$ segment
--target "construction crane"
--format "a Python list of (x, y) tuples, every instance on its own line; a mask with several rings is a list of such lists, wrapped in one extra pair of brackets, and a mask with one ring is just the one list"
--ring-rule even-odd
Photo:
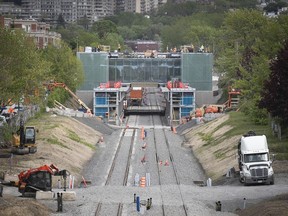
[(48, 90), (52, 91), (51, 90), (56, 87), (65, 89), (73, 98), (76, 102), (84, 108), (88, 114), (92, 114), (92, 112), (90, 108), (76, 95), (73, 91), (69, 89), (65, 83), (51, 82), (47, 84), (43, 84), (48, 88)]

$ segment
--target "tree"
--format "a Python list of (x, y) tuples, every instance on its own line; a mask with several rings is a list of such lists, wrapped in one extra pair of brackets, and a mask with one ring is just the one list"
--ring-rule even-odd
[(101, 41), (103, 45), (104, 44), (108, 44), (111, 48), (111, 51), (117, 50), (118, 48), (119, 43), (122, 48), (124, 46), (124, 42), (122, 37), (118, 34), (112, 33), (108, 33), (105, 38)]
[(161, 36), (164, 48), (168, 46), (169, 47), (179, 47), (182, 45), (192, 44), (199, 47), (203, 45), (212, 47), (213, 43), (213, 39), (215, 36), (217, 30), (211, 27), (204, 21), (195, 21), (192, 16), (190, 17), (186, 17), (176, 20), (173, 24), (164, 26), (161, 32)]
[(281, 122), (284, 126), (288, 126), (288, 102), (287, 98), (288, 86), (288, 60), (287, 62), (288, 56), (288, 40), (285, 41), (283, 48), (279, 52), (276, 58), (271, 61), (270, 66), (271, 72), (268, 79), (265, 81), (263, 90), (261, 94), (262, 98), (259, 104), (259, 108), (266, 108), (273, 118), (280, 118)]
[[(84, 78), (84, 74), (82, 66), (79, 59), (76, 58), (76, 57), (66, 43), (63, 42), (60, 47), (49, 46), (44, 50), (42, 52), (42, 57), (46, 59), (50, 64), (50, 70), (46, 70), (45, 77), (46, 78), (45, 82), (50, 82), (51, 80), (57, 82), (64, 83), (74, 92), (78, 86), (83, 82)], [(55, 89), (49, 96), (48, 101), (48, 105), (54, 102), (54, 98), (55, 99), (61, 102), (65, 102), (66, 99), (70, 96), (67, 92), (62, 89)]]
[(86, 30), (88, 30), (90, 23), (90, 21), (87, 17), (85, 13), (85, 16), (81, 18), (78, 20), (77, 19), (77, 24), (81, 26)]
[(65, 27), (64, 29), (63, 27), (56, 29), (57, 32), (61, 34), (62, 38), (72, 49), (72, 50), (76, 50), (78, 44), (78, 47), (82, 46), (83, 47), (88, 46), (92, 46), (92, 44), (99, 44), (100, 39), (99, 39), (97, 35), (90, 32), (89, 32), (81, 26), (74, 24), (70, 24)]
[(220, 32), (218, 39), (216, 42), (217, 57), (216, 61), (217, 71), (221, 72), (221, 79), (220, 83), (225, 90), (230, 86), (241, 89), (242, 94), (241, 103), (241, 110), (243, 111), (253, 119), (255, 123), (265, 123), (266, 113), (259, 110), (257, 104), (259, 103), (260, 95), (264, 80), (269, 76), (269, 56), (273, 55), (279, 46), (277, 44), (278, 42), (277, 37), (273, 38), (274, 33), (270, 29), (274, 29), (277, 33), (279, 29), (274, 20), (269, 19), (256, 10), (249, 10), (245, 9), (228, 13)]
[(62, 14), (61, 13), (58, 17), (57, 22), (57, 28), (63, 27), (64, 29), (66, 26), (66, 24), (65, 19), (64, 19)]
[(99, 20), (101, 21), (94, 22), (92, 26), (91, 31), (97, 34), (101, 40), (102, 39), (106, 37), (105, 36), (109, 33), (117, 33), (117, 28), (116, 24), (109, 20)]
[(44, 50), (42, 52), (42, 57), (46, 59), (50, 64), (51, 65), (50, 70), (46, 72), (45, 76), (47, 81), (53, 80), (57, 82), (63, 82), (73, 90), (74, 90), (83, 82), (84, 78), (84, 73), (80, 61), (73, 53), (66, 43), (62, 42), (60, 47), (49, 46)]
[(42, 59), (32, 39), (26, 36), (22, 31), (5, 29), (0, 28), (0, 44), (2, 44), (0, 47), (0, 69), (1, 73), (0, 86), (0, 99), (5, 102), (6, 102), (10, 99), (17, 102), (21, 97), (33, 94), (36, 89), (42, 89), (42, 81), (46, 70), (49, 70), (49, 65), (46, 61)]

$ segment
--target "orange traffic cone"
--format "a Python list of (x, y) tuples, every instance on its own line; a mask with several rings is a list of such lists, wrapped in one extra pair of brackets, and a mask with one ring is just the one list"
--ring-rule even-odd
[(166, 160), (164, 165), (167, 166), (169, 166), (169, 164), (168, 160)]
[(145, 187), (146, 185), (146, 178), (145, 177), (141, 177), (140, 182), (140, 187)]

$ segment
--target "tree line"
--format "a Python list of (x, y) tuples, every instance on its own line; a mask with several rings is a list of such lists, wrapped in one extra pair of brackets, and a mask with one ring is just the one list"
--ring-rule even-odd
[[(73, 90), (74, 90), (83, 82), (84, 74), (80, 61), (76, 57), (69, 46), (63, 42), (58, 47), (50, 46), (44, 49), (37, 49), (33, 40), (20, 30), (0, 28), (0, 70), (1, 74), (0, 85), (0, 97), (1, 105), (6, 105), (10, 101), (17, 103), (23, 98), (28, 99), (33, 104), (41, 104), (47, 93), (44, 84), (52, 81), (63, 82)], [(45, 103), (52, 103), (56, 99), (63, 101), (68, 95), (63, 91), (56, 90), (56, 93), (51, 92), (51, 96), (49, 101), (45, 101)]]

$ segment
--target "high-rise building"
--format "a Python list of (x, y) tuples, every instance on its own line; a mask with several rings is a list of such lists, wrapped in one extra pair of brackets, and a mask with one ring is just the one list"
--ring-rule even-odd
[[(65, 22), (70, 23), (76, 22), (78, 20), (84, 18), (88, 19), (91, 23), (100, 19), (107, 16), (112, 16), (116, 14), (114, 13), (125, 12), (140, 13), (145, 14), (154, 9), (157, 9), (159, 5), (161, 5), (167, 2), (167, 0), (22, 0), (21, 12), (16, 15), (22, 18), (32, 18), (40, 21), (44, 21), (51, 24), (56, 24), (60, 16), (61, 15)], [(5, 14), (9, 13), (10, 8), (7, 13)], [(7, 10), (7, 5), (5, 10)]]

